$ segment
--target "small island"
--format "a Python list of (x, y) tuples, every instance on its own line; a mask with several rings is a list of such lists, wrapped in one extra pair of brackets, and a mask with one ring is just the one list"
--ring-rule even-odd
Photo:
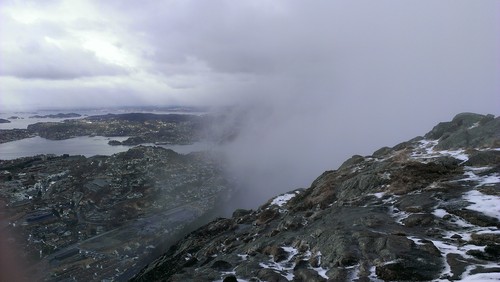
[(108, 143), (108, 145), (114, 146), (118, 146), (122, 145), (122, 142), (115, 140), (110, 140)]
[(1, 119), (0, 117), (0, 123), (10, 123), (12, 122), (6, 119)]

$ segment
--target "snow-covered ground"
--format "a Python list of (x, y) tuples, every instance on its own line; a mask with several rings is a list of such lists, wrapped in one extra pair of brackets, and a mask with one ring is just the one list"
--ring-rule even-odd
[(275, 262), (272, 257), (271, 257), (269, 261), (261, 263), (259, 263), (260, 267), (272, 269), (280, 273), (284, 276), (285, 276), (288, 281), (292, 281), (294, 277), (293, 270), (295, 266), (295, 263), (291, 261), (293, 257), (298, 254), (298, 250), (296, 248), (290, 247), (282, 247), (288, 254), (288, 258), (283, 261), (279, 262)]

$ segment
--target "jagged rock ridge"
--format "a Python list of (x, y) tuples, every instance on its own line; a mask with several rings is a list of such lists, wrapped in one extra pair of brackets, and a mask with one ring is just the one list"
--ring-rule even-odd
[(187, 236), (135, 277), (135, 281), (165, 280), (170, 281), (380, 281), (424, 280), (445, 281), (467, 279), (498, 279), (500, 275), (500, 138), (500, 117), (465, 113), (456, 116), (451, 122), (441, 123), (423, 137), (419, 137), (390, 148), (382, 148), (370, 156), (353, 156), (336, 170), (323, 172), (308, 189), (293, 191), (272, 199), (255, 211), (237, 210), (230, 219), (217, 219)]

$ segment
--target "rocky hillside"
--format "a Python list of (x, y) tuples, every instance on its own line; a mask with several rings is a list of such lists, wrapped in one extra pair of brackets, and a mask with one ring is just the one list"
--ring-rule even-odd
[(467, 280), (500, 280), (500, 117), (465, 113), (457, 115), (451, 122), (440, 123), (423, 137), (419, 137), (390, 148), (383, 148), (368, 156), (353, 156), (336, 170), (325, 172), (313, 182), (310, 188), (290, 192), (270, 200), (256, 210), (236, 210), (232, 218), (215, 220), (187, 236), (135, 277), (135, 281), (166, 280), (171, 281), (373, 281), (432, 280), (436, 281)]

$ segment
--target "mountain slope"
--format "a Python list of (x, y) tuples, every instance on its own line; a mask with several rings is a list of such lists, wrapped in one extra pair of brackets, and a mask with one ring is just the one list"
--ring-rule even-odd
[(255, 211), (237, 210), (230, 219), (217, 219), (187, 236), (135, 277), (135, 281), (167, 280), (172, 281), (339, 281), (422, 280), (500, 279), (500, 117), (464, 113), (456, 116), (452, 121), (439, 124), (423, 137), (419, 137), (390, 148), (382, 148), (369, 157), (353, 156), (336, 170), (324, 172), (308, 189), (293, 191), (272, 199)]

